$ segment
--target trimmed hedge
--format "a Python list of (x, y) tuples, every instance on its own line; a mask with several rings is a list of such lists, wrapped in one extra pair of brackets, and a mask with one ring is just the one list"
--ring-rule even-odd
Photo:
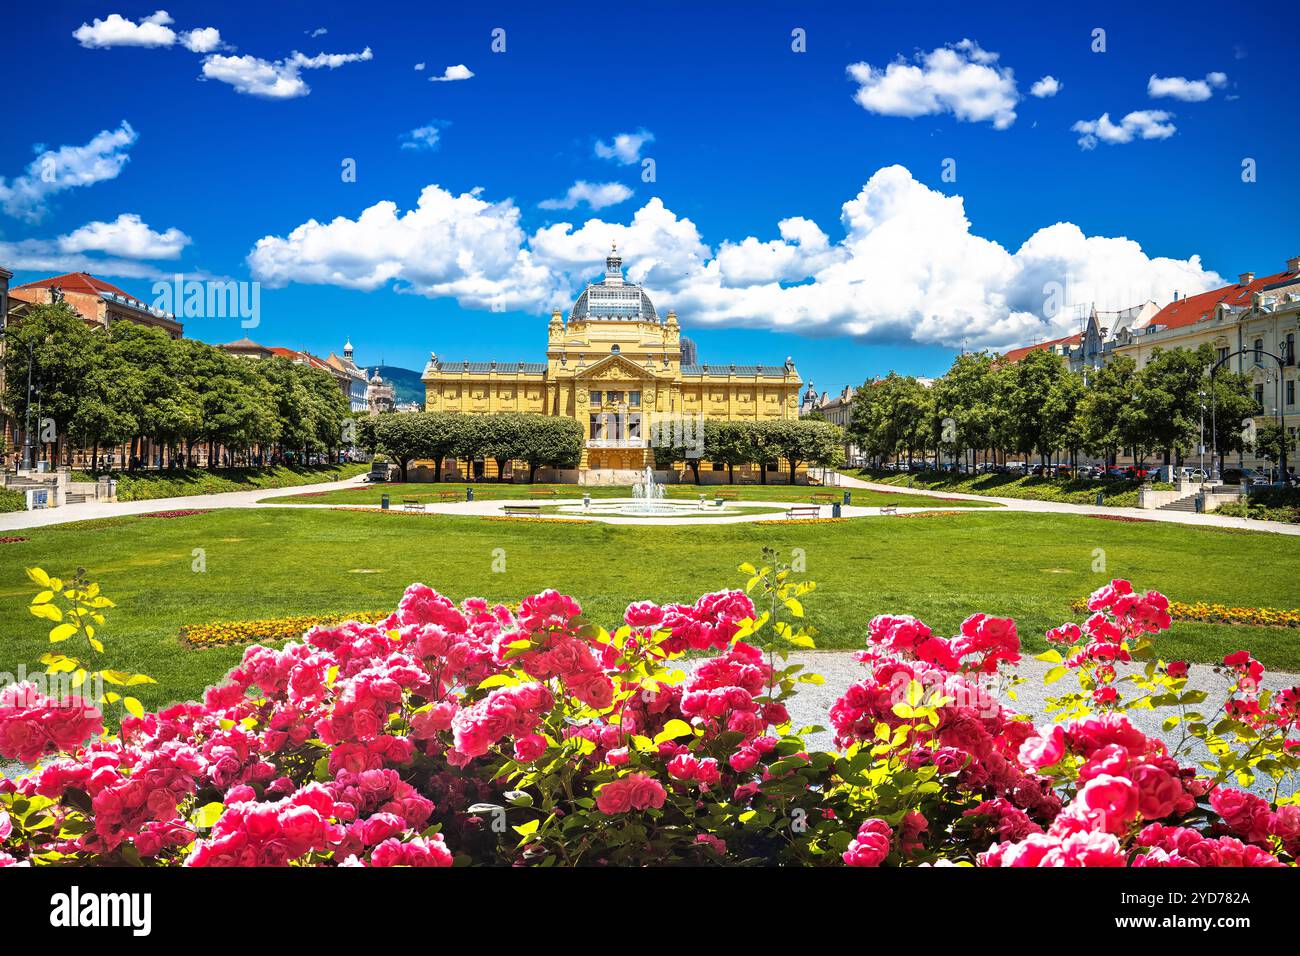
[[(120, 501), (135, 501), (251, 490), (290, 487), (334, 480), (346, 480), (369, 470), (368, 463), (347, 463), (338, 465), (314, 466), (279, 466), (267, 468), (229, 469), (188, 469), (175, 471), (126, 473), (118, 476), (117, 496)], [(93, 481), (94, 477), (81, 472), (76, 480)]]

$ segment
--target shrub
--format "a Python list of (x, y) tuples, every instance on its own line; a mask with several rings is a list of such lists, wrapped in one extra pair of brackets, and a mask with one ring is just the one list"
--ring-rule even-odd
[[(799, 684), (822, 680), (785, 661), (784, 649), (814, 644), (803, 604), (816, 592), (767, 554), (765, 566), (741, 565), (747, 588), (707, 594), (691, 604), (633, 603), (612, 631), (586, 620), (574, 599), (550, 590), (525, 599), (516, 610), (472, 598), (458, 605), (424, 585), (412, 584), (383, 621), (315, 627), (279, 651), (257, 645), (205, 700), (123, 718), (119, 736), (104, 735), (94, 717), (23, 685), (0, 691), (0, 755), (25, 760), (57, 749), (58, 756), (17, 781), (0, 781), (0, 862), (24, 864), (285, 865), (575, 865), (718, 864), (1066, 866), (1293, 865), (1300, 850), (1300, 807), (1293, 798), (1270, 801), (1227, 785), (1295, 772), (1300, 687), (1274, 694), (1261, 688), (1262, 667), (1243, 651), (1224, 658), (1232, 689), (1220, 710), (1201, 709), (1206, 693), (1187, 688), (1187, 665), (1159, 659), (1156, 638), (1171, 625), (1165, 597), (1116, 580), (1090, 596), (1086, 620), (1049, 631), (1049, 684), (1070, 676), (1073, 687), (1048, 702), (1055, 722), (1039, 726), (998, 702), (992, 682), (1012, 677), (1021, 649), (1014, 621), (975, 613), (948, 639), (910, 616), (879, 615), (868, 624), (863, 675), (828, 710), (838, 752), (811, 750), (786, 709)], [(1125, 712), (1139, 708), (1170, 708), (1165, 727), (1183, 738), (1173, 747), (1134, 728)], [(1197, 768), (1186, 763), (1189, 741), (1200, 741), (1213, 755)], [(49, 578), (44, 590), (64, 595), (62, 583)]]

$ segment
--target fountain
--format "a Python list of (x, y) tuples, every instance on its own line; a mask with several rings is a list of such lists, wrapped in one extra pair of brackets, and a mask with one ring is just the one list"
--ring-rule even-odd
[[(648, 466), (643, 469), (641, 479), (633, 484), (632, 499), (593, 501), (585, 495), (582, 506), (562, 505), (558, 510), (562, 513), (573, 513), (633, 517), (650, 517), (671, 515), (703, 510), (703, 502), (698, 504), (688, 501), (672, 501), (666, 499), (665, 486), (657, 482), (652, 468)], [(727, 513), (729, 509), (722, 507), (716, 513)]]
[(646, 466), (641, 481), (634, 484), (632, 489), (634, 502), (631, 511), (650, 514), (662, 513), (671, 509), (660, 504), (665, 499), (665, 487), (655, 482), (653, 471), (650, 466)]

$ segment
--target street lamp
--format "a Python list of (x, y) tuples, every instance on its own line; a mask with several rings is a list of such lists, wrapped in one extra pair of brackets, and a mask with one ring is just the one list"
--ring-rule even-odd
[(1280, 434), (1279, 464), (1279, 479), (1284, 485), (1287, 481), (1287, 441), (1285, 428), (1282, 395), (1283, 380), (1285, 376), (1286, 361), (1281, 357), (1261, 348), (1243, 348), (1225, 354), (1209, 369), (1210, 390), (1212, 406), (1212, 427), (1214, 431), (1215, 449), (1217, 455), (1217, 428), (1215, 427), (1217, 398), (1214, 387), (1214, 377), (1219, 369), (1232, 357), (1250, 352), (1254, 353), (1257, 361), (1260, 356), (1266, 356), (1276, 361), (1278, 366), (1276, 410)]

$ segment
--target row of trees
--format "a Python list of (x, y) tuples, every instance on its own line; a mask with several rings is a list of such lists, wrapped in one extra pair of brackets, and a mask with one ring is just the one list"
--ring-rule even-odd
[(655, 443), (653, 449), (658, 467), (670, 467), (675, 461), (685, 461), (692, 471), (696, 484), (700, 483), (700, 466), (703, 461), (727, 466), (729, 483), (734, 483), (736, 468), (751, 464), (758, 467), (761, 482), (766, 485), (768, 471), (785, 460), (791, 485), (795, 482), (798, 466), (808, 464), (826, 467), (843, 465), (845, 436), (842, 429), (825, 421), (806, 419), (775, 419), (762, 421), (706, 420), (702, 423), (702, 435), (689, 442), (676, 438), (670, 441)]
[[(1217, 358), (1209, 344), (1193, 349), (1158, 350), (1140, 371), (1131, 357), (1117, 356), (1098, 369), (1071, 373), (1058, 355), (1042, 349), (1031, 352), (1018, 362), (1008, 364), (987, 353), (961, 354), (946, 374), (927, 387), (914, 378), (895, 374), (865, 383), (856, 391), (849, 434), (869, 458), (963, 458), (970, 466), (982, 461), (1005, 462), (1008, 455), (1037, 456), (1044, 465), (1064, 458), (1074, 465), (1081, 453), (1111, 462), (1126, 448), (1140, 464), (1156, 456), (1176, 465), (1203, 440), (1207, 446), (1216, 446), (1221, 456), (1247, 448), (1242, 421), (1262, 413), (1245, 376), (1223, 368), (1210, 381), (1206, 374)], [(1253, 444), (1265, 455), (1283, 439), (1272, 434), (1278, 426), (1260, 421)]]
[[(223, 453), (258, 462), (291, 454), (306, 456), (341, 448), (349, 403), (331, 374), (281, 359), (250, 361), (193, 339), (173, 339), (161, 330), (120, 321), (107, 330), (89, 325), (64, 302), (36, 307), (6, 330), (4, 402), (20, 430), (28, 421), (45, 458), (65, 457), (70, 465), (74, 450), (88, 450), (94, 463), (101, 452), (121, 448), (124, 461), (143, 459), (146, 440), (157, 449), (164, 465), (195, 461), (197, 448), (210, 465), (220, 461)], [(40, 427), (40, 419), (53, 420), (55, 435)], [(28, 415), (30, 367), (31, 409)]]
[[(533, 480), (539, 467), (576, 468), (586, 436), (579, 422), (569, 418), (519, 413), (480, 416), (456, 413), (412, 412), (386, 414), (358, 420), (358, 442), (363, 448), (389, 456), (398, 466), (405, 481), (411, 461), (428, 460), (435, 462), (435, 480), (441, 481), (444, 459), (470, 460), (493, 459), (501, 475), (510, 461), (523, 461), (529, 466), (529, 481)], [(798, 466), (807, 463), (830, 466), (843, 463), (843, 432), (837, 427), (824, 422), (775, 420), (762, 422), (704, 421), (700, 435), (692, 428), (660, 427), (650, 438), (657, 468), (669, 468), (684, 460), (699, 484), (701, 460), (727, 465), (732, 482), (736, 466), (757, 464), (765, 484), (768, 468), (785, 459), (793, 483)]]

